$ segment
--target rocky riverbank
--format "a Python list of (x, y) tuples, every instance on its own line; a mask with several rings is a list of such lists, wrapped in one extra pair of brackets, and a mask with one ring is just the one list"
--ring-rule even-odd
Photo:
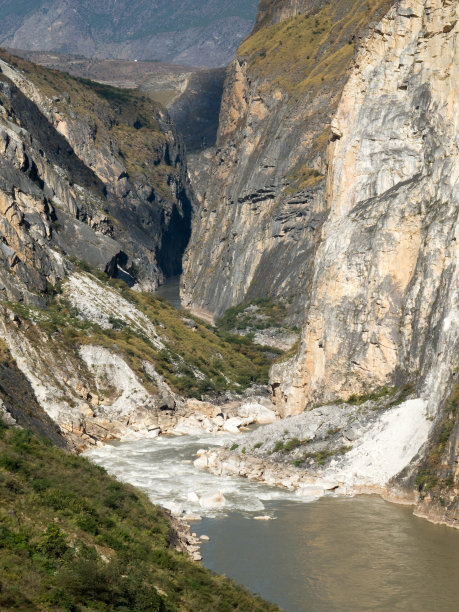
[(173, 395), (163, 397), (162, 406), (147, 410), (142, 406), (127, 413), (120, 413), (116, 419), (113, 416), (113, 405), (105, 409), (101, 398), (91, 398), (92, 404), (86, 403), (86, 410), (78, 420), (62, 427), (73, 441), (78, 451), (81, 452), (92, 446), (101, 446), (109, 441), (118, 440), (124, 441), (147, 438), (155, 438), (161, 435), (192, 435), (208, 433), (214, 434), (225, 433), (239, 433), (250, 425), (272, 423), (277, 419), (275, 412), (266, 406), (269, 402), (265, 397), (254, 395), (246, 395), (236, 399), (227, 398), (223, 403), (214, 403), (191, 399), (180, 398), (177, 402)]
[(218, 475), (240, 476), (269, 485), (295, 490), (300, 497), (317, 498), (327, 494), (352, 495), (359, 493), (377, 493), (410, 503), (416, 502), (416, 495), (410, 496), (397, 490), (393, 479), (409, 464), (415, 460), (427, 441), (432, 422), (426, 411), (427, 405), (423, 399), (410, 397), (408, 389), (384, 390), (382, 397), (360, 401), (356, 397), (353, 404), (322, 406), (305, 413), (278, 421), (245, 435), (240, 444), (234, 443), (220, 449), (200, 450), (194, 465)]

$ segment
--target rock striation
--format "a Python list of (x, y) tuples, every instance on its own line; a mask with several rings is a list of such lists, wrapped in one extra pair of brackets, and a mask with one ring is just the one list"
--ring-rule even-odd
[(327, 200), (329, 212), (320, 232), (320, 243), (315, 254), (301, 346), (287, 383), (285, 369), (277, 396), (286, 413), (299, 412), (314, 402), (363, 393), (368, 389), (399, 381), (419, 381), (419, 392), (432, 397), (432, 414), (446, 393), (457, 360), (458, 218), (458, 88), (457, 3), (437, 1), (404, 2), (391, 9), (364, 44), (355, 61), (332, 124), (335, 137), (328, 150)]
[[(351, 14), (359, 3), (262, 2), (254, 33), (241, 47), (226, 84), (216, 156), (186, 258), (183, 294), (187, 305), (212, 317), (261, 291), (293, 304), (292, 314), (304, 322), (299, 350), (289, 360), (275, 365), (271, 372), (273, 399), (281, 416), (296, 415), (315, 406), (359, 397), (408, 384), (414, 385), (413, 399), (426, 407), (422, 418), (412, 415), (414, 432), (424, 418), (430, 419), (429, 435), (406, 469), (388, 485), (391, 498), (418, 503), (416, 513), (449, 524), (457, 524), (458, 485), (457, 476), (457, 396), (455, 378), (458, 365), (458, 228), (459, 6), (451, 0), (405, 0), (378, 6), (382, 13), (366, 14), (365, 29), (348, 31), (357, 48), (339, 74), (326, 50), (315, 47), (314, 65), (308, 73), (306, 58), (302, 58), (303, 73), (283, 74), (283, 79), (264, 81), (286, 49), (286, 31), (293, 37), (303, 34), (312, 15), (316, 33), (334, 12)], [(287, 209), (286, 190), (294, 189), (295, 216), (288, 221), (289, 232), (282, 233), (278, 215)], [(311, 74), (320, 67), (320, 84), (332, 75), (334, 87), (311, 90)], [(301, 170), (302, 190), (289, 175), (304, 162), (309, 174)], [(331, 48), (332, 34), (327, 34), (326, 48)], [(321, 103), (325, 104), (327, 115), (321, 117)]]
[(54, 285), (66, 275), (62, 255), (82, 260), (115, 276), (124, 276), (132, 284), (138, 283), (142, 289), (153, 289), (166, 277), (180, 272), (182, 254), (189, 236), (192, 206), (182, 145), (167, 114), (152, 102), (135, 94), (77, 80), (54, 71), (49, 71), (3, 53), (0, 59), (1, 111), (1, 170), (2, 254), (4, 265), (1, 270), (3, 290), (10, 299), (45, 291), (47, 281)]
[(198, 189), (202, 198), (196, 214), (191, 241), (185, 257), (182, 294), (184, 303), (193, 310), (211, 317), (218, 316), (231, 306), (267, 295), (288, 302), (291, 321), (302, 321), (315, 244), (327, 208), (325, 196), (326, 148), (331, 132), (330, 125), (347, 78), (347, 69), (354, 54), (354, 46), (365, 33), (371, 21), (384, 12), (390, 2), (379, 1), (369, 10), (366, 1), (330, 3), (324, 0), (310, 3), (284, 2), (282, 15), (273, 19), (273, 26), (263, 18), (263, 4), (255, 31), (241, 46), (228, 74), (223, 96), (216, 150), (210, 167), (207, 187)]

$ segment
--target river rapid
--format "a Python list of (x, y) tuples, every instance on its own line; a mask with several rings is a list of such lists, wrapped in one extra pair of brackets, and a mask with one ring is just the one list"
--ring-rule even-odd
[[(376, 496), (308, 498), (301, 497), (296, 493), (235, 477), (218, 477), (192, 465), (199, 448), (218, 447), (232, 439), (230, 435), (166, 436), (155, 439), (118, 442), (88, 451), (85, 455), (121, 480), (145, 490), (152, 501), (183, 515), (197, 515), (202, 519), (192, 523), (192, 530), (211, 539), (202, 543), (203, 564), (208, 568), (227, 575), (290, 612), (312, 612), (368, 610), (398, 610), (422, 612), (446, 612), (459, 610), (459, 531), (431, 524), (413, 516), (411, 508), (388, 503)], [(203, 502), (219, 491), (225, 500), (223, 507), (212, 507)]]

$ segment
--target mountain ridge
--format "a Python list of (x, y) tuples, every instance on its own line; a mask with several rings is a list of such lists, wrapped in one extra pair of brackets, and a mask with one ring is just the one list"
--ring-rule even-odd
[(1, 0), (0, 5), (0, 45), (16, 48), (78, 54), (91, 57), (123, 59), (152, 59), (181, 64), (214, 67), (224, 66), (230, 62), (239, 43), (251, 31), (256, 11), (256, 0), (207, 1), (201, 4), (191, 0), (167, 2), (160, 0), (153, 3), (138, 0), (134, 3), (123, 0), (116, 2), (96, 2), (69, 0), (45, 0), (33, 3), (26, 1), (15, 3), (8, 0)]

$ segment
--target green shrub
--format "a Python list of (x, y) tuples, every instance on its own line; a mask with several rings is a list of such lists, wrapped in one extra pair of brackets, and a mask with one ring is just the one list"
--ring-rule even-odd
[(93, 535), (97, 535), (99, 533), (99, 529), (100, 521), (95, 517), (89, 514), (84, 513), (79, 515), (76, 520), (76, 525), (85, 532)]
[(303, 444), (304, 443), (297, 438), (293, 438), (293, 439), (287, 441), (284, 445), (284, 449), (286, 452), (290, 452)]
[(11, 440), (12, 447), (17, 451), (22, 453), (28, 450), (32, 435), (30, 431), (25, 429), (16, 429), (12, 435)]
[(65, 555), (69, 549), (67, 542), (67, 536), (54, 524), (50, 524), (41, 537), (37, 549), (47, 557), (59, 559)]
[[(16, 429), (6, 427), (0, 442), (0, 456), (8, 466), (21, 465), (18, 473), (12, 473), (3, 466), (0, 470), (0, 567), (7, 568), (7, 579), (0, 578), (0, 610), (32, 610), (36, 609), (90, 611), (191, 610), (210, 612), (216, 610), (266, 611), (276, 609), (223, 577), (217, 576), (192, 562), (188, 557), (173, 548), (171, 526), (162, 510), (152, 505), (144, 494), (111, 478), (107, 473), (84, 458), (71, 455), (30, 437), (26, 453), (16, 450), (23, 442)], [(12, 480), (16, 482), (13, 488), (7, 484)], [(15, 491), (20, 485), (20, 495)]]
[(23, 463), (19, 457), (8, 455), (0, 455), (0, 468), (4, 468), (6, 470), (11, 472), (15, 472), (19, 471), (22, 467)]

